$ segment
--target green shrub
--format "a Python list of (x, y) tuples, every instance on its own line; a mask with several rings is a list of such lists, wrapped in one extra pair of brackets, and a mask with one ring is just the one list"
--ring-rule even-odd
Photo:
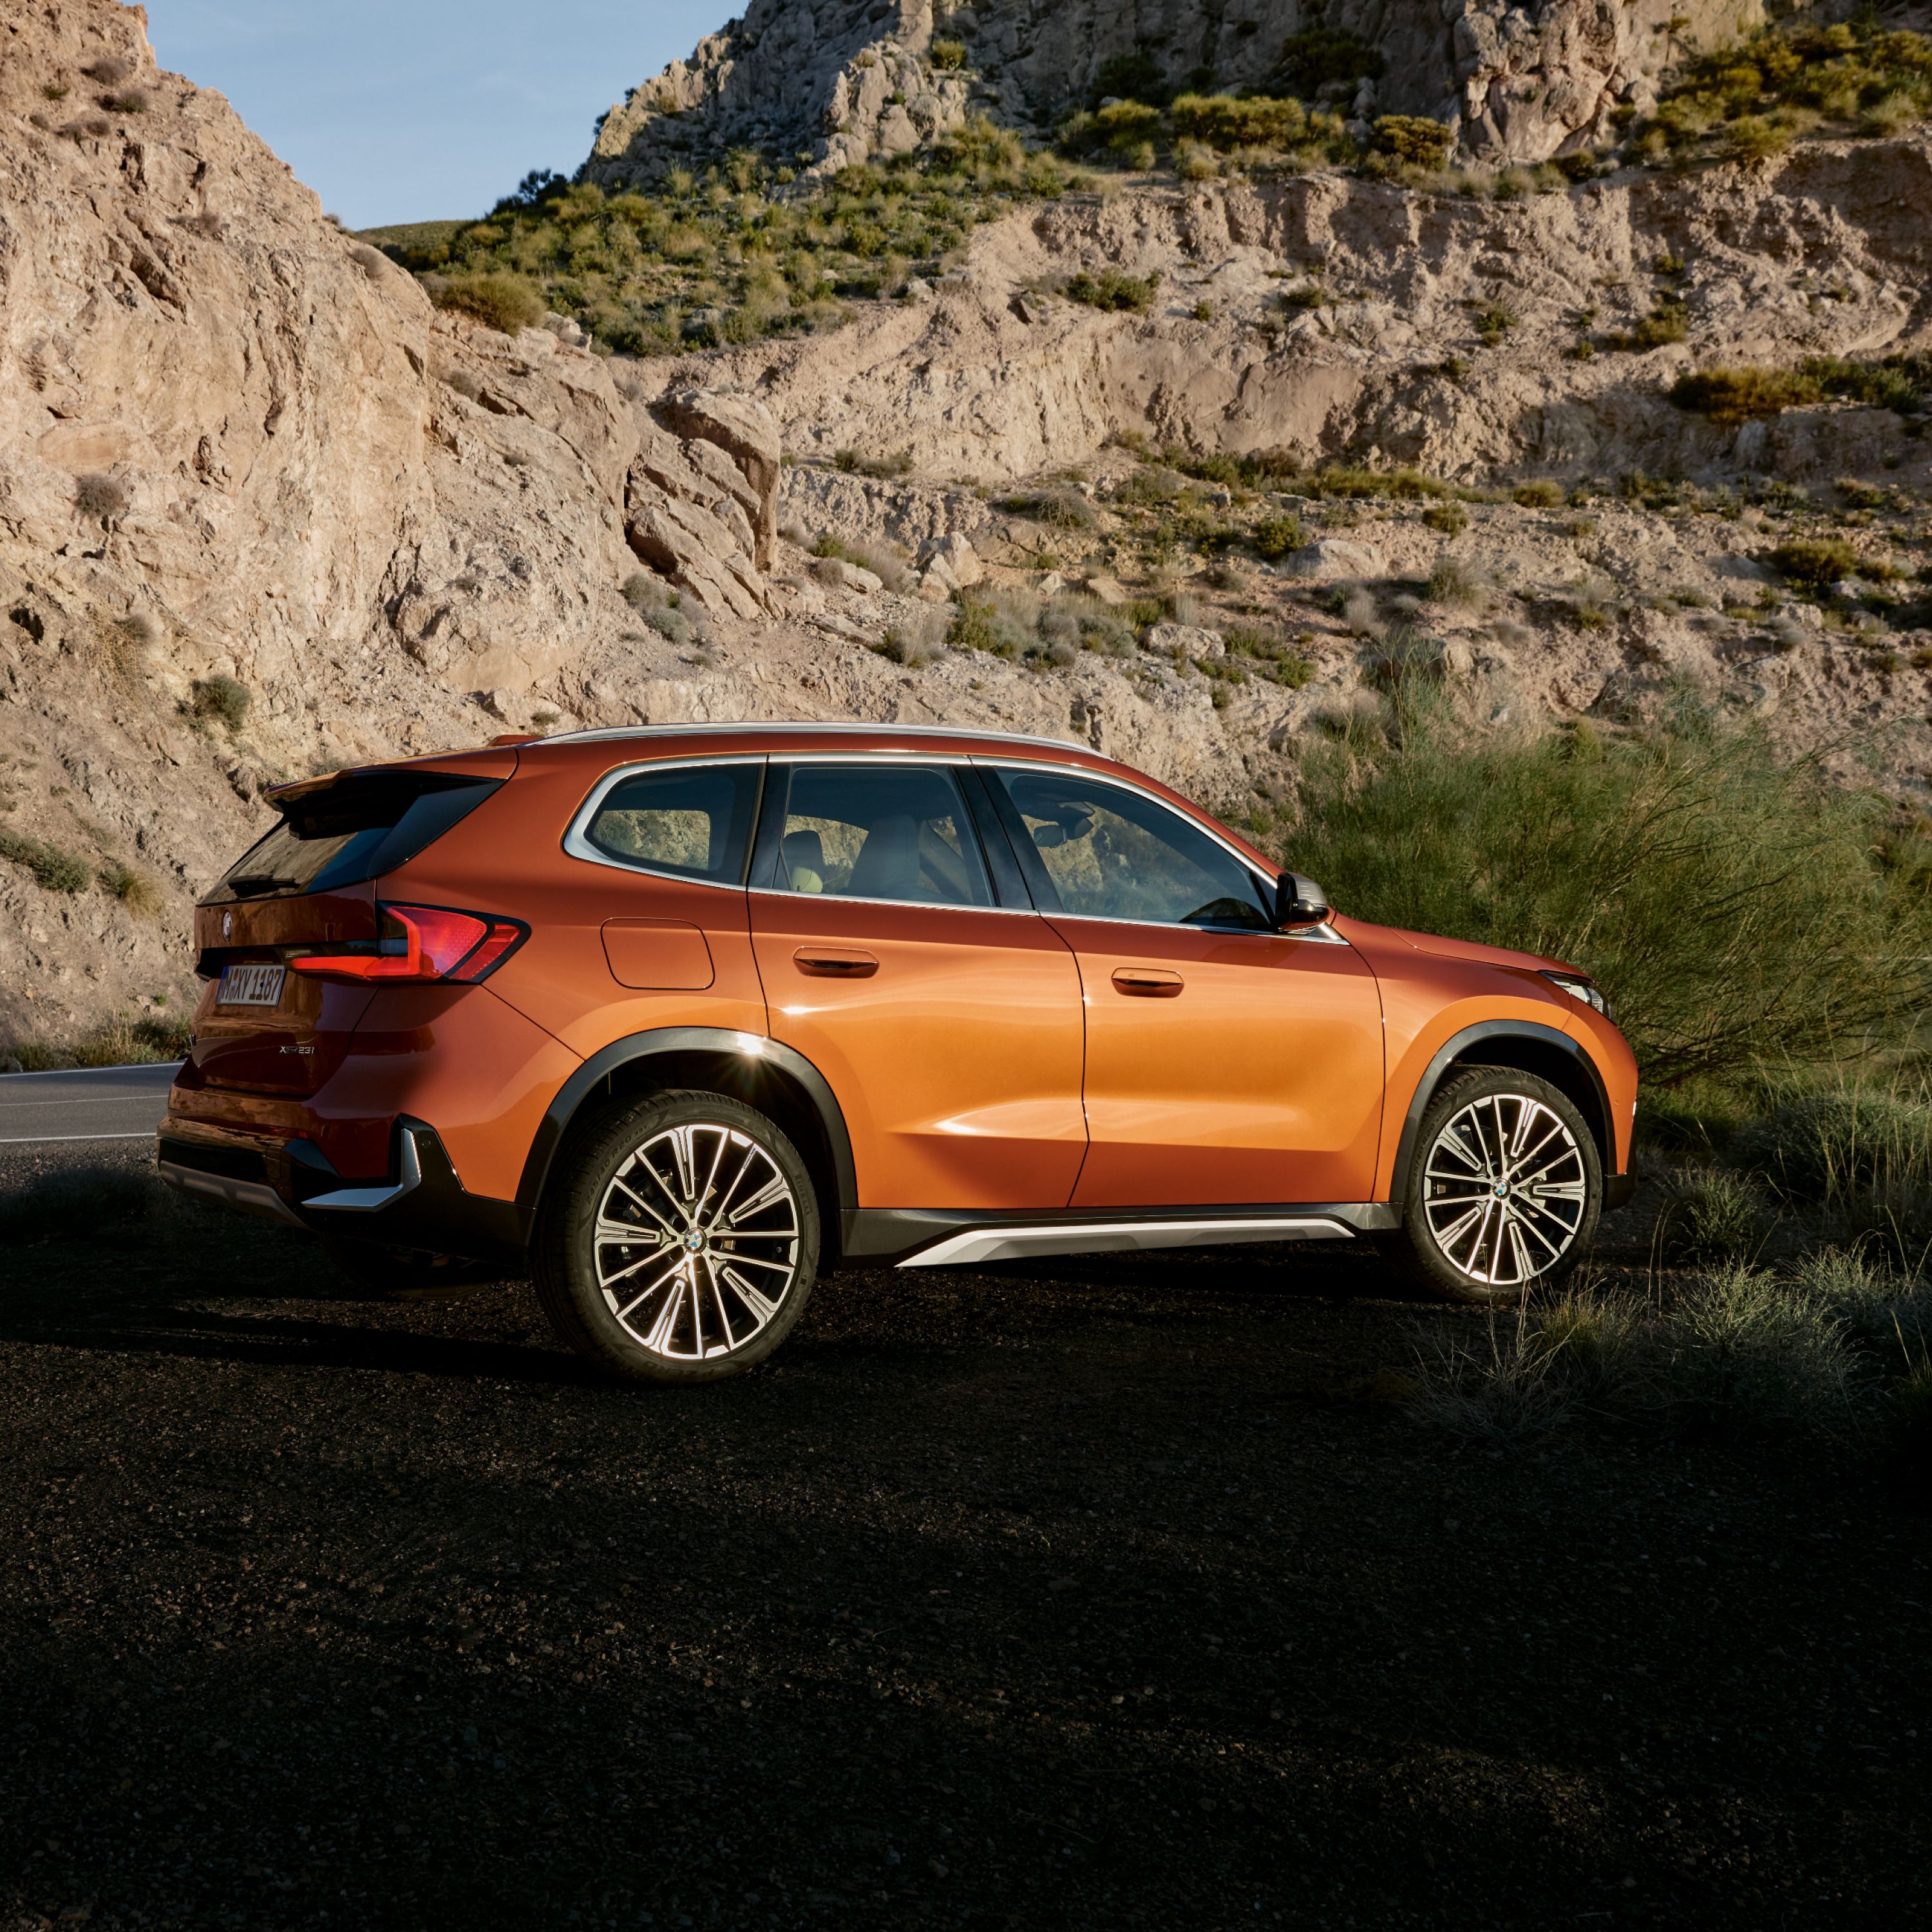
[(1062, 292), (1072, 301), (1104, 311), (1144, 312), (1154, 302), (1162, 279), (1156, 271), (1144, 278), (1136, 278), (1110, 269), (1096, 275), (1082, 271), (1064, 284)]
[(76, 476), (74, 483), (74, 507), (82, 516), (106, 524), (124, 515), (130, 507), (130, 499), (125, 487), (116, 478), (104, 474), (84, 473)]
[(1512, 500), (1520, 506), (1547, 508), (1561, 506), (1565, 499), (1562, 487), (1550, 479), (1541, 479), (1518, 485), (1512, 490)]
[(187, 1018), (152, 1014), (136, 1020), (121, 1015), (81, 1036), (62, 1042), (16, 1042), (14, 1052), (28, 1071), (160, 1063), (184, 1058), (191, 1042), (190, 1023)]
[(1468, 526), (1468, 512), (1462, 503), (1454, 500), (1431, 504), (1422, 512), (1424, 525), (1451, 537), (1460, 535)]
[(1658, 1231), (1663, 1253), (1670, 1260), (1706, 1262), (1753, 1259), (1762, 1246), (1768, 1229), (1756, 1192), (1742, 1174), (1722, 1168), (1684, 1171), (1674, 1179)]
[(440, 308), (467, 314), (493, 328), (511, 335), (538, 323), (545, 310), (542, 291), (526, 276), (500, 271), (444, 278), (430, 289), (432, 301)]
[(64, 848), (4, 828), (0, 828), (0, 859), (26, 868), (42, 890), (72, 896), (84, 891), (92, 880), (93, 872), (84, 859)]
[(1309, 113), (1299, 100), (1256, 95), (1242, 97), (1184, 94), (1173, 101), (1169, 113), (1175, 133), (1223, 154), (1244, 148), (1294, 148), (1310, 142), (1331, 141), (1342, 130), (1336, 117)]
[(1150, 47), (1143, 44), (1131, 52), (1112, 56), (1101, 63), (1092, 82), (1090, 98), (1094, 104), (1114, 96), (1131, 103), (1164, 103), (1170, 95), (1163, 68)]
[(1445, 556), (1438, 560), (1427, 582), (1426, 593), (1431, 601), (1448, 607), (1468, 606), (1481, 603), (1486, 590), (1483, 581), (1474, 569), (1458, 559)]
[(1278, 81), (1303, 97), (1312, 97), (1325, 85), (1334, 82), (1357, 82), (1365, 78), (1378, 78), (1384, 72), (1385, 58), (1377, 47), (1357, 36), (1342, 32), (1318, 28), (1293, 34), (1286, 40), (1275, 75)]
[(835, 466), (842, 472), (856, 473), (880, 479), (895, 478), (910, 474), (915, 466), (911, 450), (908, 448), (884, 457), (867, 457), (851, 448), (841, 449), (834, 458)]
[(1807, 589), (1818, 590), (1856, 574), (1861, 562), (1858, 555), (1849, 543), (1838, 538), (1798, 538), (1786, 542), (1772, 550), (1768, 560), (1788, 581)]
[(1766, 1118), (1740, 1129), (1727, 1154), (1739, 1169), (1758, 1175), (1793, 1206), (1822, 1214), (1846, 1231), (1915, 1232), (1932, 1223), (1932, 1100), (1891, 1088), (1847, 1084), (1789, 1100)]
[(1295, 690), (1304, 687), (1312, 676), (1315, 667), (1287, 640), (1275, 633), (1257, 627), (1237, 625), (1224, 630), (1224, 646), (1231, 658), (1252, 660), (1257, 675), (1285, 688)]
[(1384, 748), (1311, 746), (1300, 764), (1294, 867), (1323, 880), (1339, 908), (1380, 923), (1514, 947), (1573, 961), (1606, 987), (1648, 1082), (1669, 1084), (1701, 1073), (1726, 1074), (1776, 1058), (1813, 1061), (1858, 1050), (1922, 1009), (1928, 992), (1932, 912), (1918, 879), (1922, 857), (1881, 853), (1889, 808), (1877, 796), (1834, 785), (1816, 758), (1786, 758), (1756, 728), (1726, 725), (1686, 702), (1652, 730), (1585, 744), (1574, 734), (1479, 730), (1459, 716), (1450, 694), (1412, 682), (1394, 700), (1396, 729)]
[(1671, 1346), (1667, 1393), (1684, 1418), (1708, 1426), (1834, 1432), (1851, 1422), (1850, 1400), (1855, 1358), (1843, 1324), (1788, 1284), (1741, 1263), (1713, 1271), (1682, 1292), (1670, 1314), (1666, 1333)]
[(932, 67), (943, 71), (956, 71), (965, 68), (968, 50), (962, 42), (944, 39), (935, 39), (929, 44), (928, 57)]
[(225, 674), (218, 674), (206, 680), (196, 680), (192, 686), (191, 711), (197, 717), (217, 719), (232, 730), (239, 730), (245, 721), (252, 704), (252, 694), (242, 682)]
[(1136, 99), (1121, 99), (1091, 112), (1078, 112), (1060, 125), (1058, 142), (1064, 152), (1076, 155), (1106, 155), (1116, 162), (1138, 166), (1139, 150), (1154, 142), (1162, 133), (1162, 117), (1160, 109)]
[(148, 1238), (154, 1224), (179, 1210), (170, 1190), (152, 1172), (103, 1166), (67, 1169), (38, 1177), (0, 1196), (0, 1244), (24, 1246), (52, 1242), (101, 1243), (116, 1249), (138, 1245)]
[(1300, 547), (1304, 541), (1304, 530), (1298, 518), (1291, 514), (1267, 516), (1257, 521), (1250, 534), (1254, 548), (1262, 558), (1274, 560)]
[(1833, 357), (1808, 358), (1802, 366), (1802, 374), (1817, 383), (1824, 394), (1859, 403), (1865, 406), (1889, 409), (1904, 416), (1922, 416), (1932, 408), (1932, 352), (1913, 355), (1894, 354), (1876, 363)]
[(1410, 501), (1450, 496), (1452, 487), (1440, 480), (1407, 467), (1381, 471), (1346, 466), (1334, 466), (1322, 470), (1306, 480), (1307, 488), (1316, 495), (1360, 500), (1386, 498)]
[(1766, 30), (1741, 46), (1720, 47), (1684, 63), (1660, 100), (1654, 118), (1640, 134), (1640, 150), (1651, 160), (1712, 151), (1746, 162), (1776, 154), (1822, 118), (1879, 134), (1894, 134), (1932, 112), (1932, 42), (1919, 33), (1886, 30), (1873, 15), (1825, 26), (1802, 21)]
[(1493, 346), (1500, 342), (1506, 332), (1516, 325), (1520, 317), (1512, 310), (1502, 304), (1491, 304), (1478, 310), (1474, 318), (1480, 339), (1485, 346)]
[(1733, 368), (1720, 367), (1680, 376), (1669, 390), (1670, 399), (1682, 409), (1704, 415), (1721, 426), (1734, 427), (1752, 418), (1773, 417), (1786, 409), (1807, 406), (1821, 400), (1825, 392), (1820, 380), (1803, 371), (1780, 370), (1750, 366)]
[(1002, 499), (1000, 507), (1005, 511), (1060, 530), (1082, 530), (1094, 528), (1096, 520), (1093, 508), (1078, 492), (1071, 490), (1057, 489)]
[(1660, 299), (1647, 315), (1640, 320), (1630, 331), (1611, 332), (1605, 339), (1609, 346), (1621, 350), (1642, 352), (1682, 341), (1688, 336), (1689, 326), (1688, 311), (1682, 304), (1667, 297)]
[(1405, 164), (1432, 170), (1445, 166), (1454, 145), (1454, 135), (1447, 126), (1430, 118), (1391, 115), (1378, 117), (1372, 124), (1376, 150)]
[(103, 862), (96, 875), (104, 890), (123, 903), (136, 918), (151, 920), (158, 916), (164, 903), (159, 890), (148, 876), (130, 867), (120, 860), (110, 859)]

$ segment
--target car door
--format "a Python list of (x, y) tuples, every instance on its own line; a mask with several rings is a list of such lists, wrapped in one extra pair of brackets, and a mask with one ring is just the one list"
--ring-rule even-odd
[(1086, 1018), (1084, 1101), (1090, 1145), (1072, 1204), (1086, 1208), (1360, 1202), (1372, 1198), (1384, 1086), (1381, 1004), (1373, 973), (1350, 946), (1322, 928), (1292, 934), (1274, 929), (1271, 886), (1208, 830), (1139, 789), (1093, 773), (1046, 765), (997, 764), (986, 770), (1036, 900), (1078, 961)]
[(938, 760), (825, 758), (771, 766), (749, 893), (752, 938), (774, 1036), (805, 1054), (832, 1085), (851, 1138), (860, 1205), (867, 1208), (1030, 1209), (1066, 1205), (1086, 1148), (1081, 1090), (1083, 1034), (1079, 974), (1068, 946), (1030, 905), (1000, 904), (958, 773)]

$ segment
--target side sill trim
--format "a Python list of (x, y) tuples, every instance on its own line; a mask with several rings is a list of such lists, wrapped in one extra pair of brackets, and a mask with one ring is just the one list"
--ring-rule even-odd
[(899, 1268), (967, 1264), (1046, 1256), (1299, 1240), (1353, 1239), (1353, 1231), (1336, 1218), (1309, 1216), (1044, 1224), (1032, 1226), (994, 1226), (963, 1230), (898, 1262)]
[(303, 1226), (298, 1216), (269, 1183), (238, 1179), (161, 1160), (157, 1163), (160, 1178), (167, 1184), (183, 1192), (198, 1196), (241, 1211), (300, 1227)]
[(399, 1178), (396, 1182), (336, 1190), (308, 1197), (302, 1204), (305, 1209), (362, 1213), (378, 1212), (416, 1190), (422, 1182), (422, 1173), (416, 1138), (419, 1130), (406, 1122), (399, 1130)]

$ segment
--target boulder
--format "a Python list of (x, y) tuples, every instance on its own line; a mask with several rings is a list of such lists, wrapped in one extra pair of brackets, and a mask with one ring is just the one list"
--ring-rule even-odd
[(883, 580), (871, 572), (839, 557), (830, 556), (816, 559), (812, 566), (813, 573), (822, 584), (868, 596), (882, 590)]
[(1324, 581), (1364, 580), (1379, 578), (1384, 573), (1381, 555), (1370, 545), (1352, 539), (1324, 537), (1290, 554), (1282, 566), (1286, 573)]
[(1101, 574), (1088, 578), (1084, 587), (1088, 593), (1109, 608), (1120, 608), (1131, 601), (1127, 592), (1115, 578), (1109, 575)]
[(716, 445), (736, 463), (755, 498), (754, 563), (764, 572), (774, 567), (777, 536), (777, 504), (782, 448), (778, 424), (765, 406), (748, 396), (710, 389), (691, 388), (675, 392), (660, 400), (653, 412), (663, 425), (688, 440)]
[(962, 588), (981, 581), (984, 575), (984, 566), (968, 537), (955, 532), (926, 541), (920, 545), (916, 559), (922, 568), (935, 561), (943, 563), (956, 585)]

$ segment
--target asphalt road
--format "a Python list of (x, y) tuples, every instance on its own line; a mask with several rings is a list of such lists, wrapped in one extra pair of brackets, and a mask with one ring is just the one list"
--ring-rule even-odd
[[(1852, 1466), (1792, 1446), (1584, 1428), (1520, 1444), (1461, 1441), (1418, 1420), (1402, 1398), (1420, 1346), (1490, 1346), (1488, 1316), (1406, 1298), (1371, 1253), (1239, 1250), (831, 1278), (770, 1365), (695, 1391), (620, 1388), (559, 1348), (523, 1283), (422, 1304), (374, 1299), (296, 1231), (208, 1210), (160, 1189), (146, 1148), (16, 1146), (0, 1159), (0, 1931), (242, 1932), (1797, 1932), (1922, 1924), (1932, 1885), (1929, 1539)], [(1640, 1287), (1648, 1252), (1639, 1230), (1606, 1261)]]
[(21, 1147), (56, 1143), (151, 1138), (166, 1110), (166, 1096), (180, 1062), (0, 1076), (0, 1147)]

